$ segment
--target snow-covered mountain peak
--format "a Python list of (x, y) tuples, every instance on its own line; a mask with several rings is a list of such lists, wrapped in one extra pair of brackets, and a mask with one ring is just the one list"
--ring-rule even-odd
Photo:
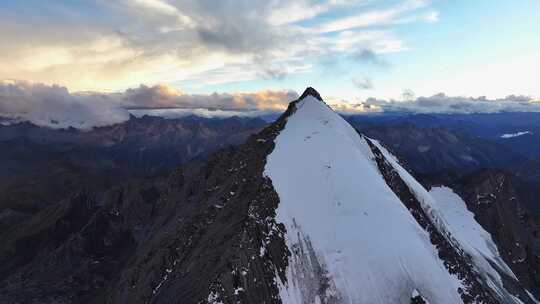
[[(323, 298), (322, 303), (332, 302), (349, 304), (358, 303), (407, 303), (416, 289), (434, 303), (459, 303), (459, 279), (448, 273), (426, 234), (385, 182), (373, 161), (374, 157), (367, 143), (343, 118), (312, 96), (306, 96), (295, 104), (296, 109), (287, 120), (286, 126), (276, 138), (274, 151), (268, 156), (265, 172), (271, 179), (280, 199), (277, 215), (277, 220), (285, 225), (287, 231), (286, 242), (293, 255), (289, 261), (288, 277), (281, 293), (282, 301), (287, 304), (306, 303), (317, 303), (317, 298)], [(310, 257), (298, 252), (294, 253), (294, 248), (305, 248), (313, 252)], [(318, 281), (328, 281), (328, 287), (313, 286)], [(325, 277), (317, 278), (313, 272), (326, 273)], [(361, 293), (360, 288), (370, 291)], [(325, 294), (316, 294), (322, 290)]]
[(308, 96), (311, 96), (315, 98), (320, 101), (324, 101), (323, 100), (318, 91), (311, 87), (307, 87), (299, 99), (300, 100), (302, 100)]
[[(279, 199), (279, 205), (276, 211), (276, 220), (286, 228), (285, 241), (290, 251), (285, 281), (279, 281), (281, 302), (287, 304), (316, 303), (354, 304), (359, 303), (401, 303), (408, 304), (418, 296), (428, 303), (521, 303), (517, 296), (526, 303), (534, 302), (518, 285), (513, 295), (504, 288), (516, 280), (511, 272), (505, 273), (508, 268), (501, 264), (501, 274), (489, 267), (490, 263), (500, 263), (496, 251), (489, 251), (495, 257), (482, 257), (474, 247), (464, 242), (441, 214), (431, 195), (402, 168), (394, 157), (377, 142), (361, 135), (339, 115), (326, 105), (316, 90), (308, 88), (297, 101), (293, 102), (284, 117), (286, 122), (274, 141), (275, 147), (267, 157), (264, 175), (270, 179)], [(488, 239), (480, 234), (479, 239)]]

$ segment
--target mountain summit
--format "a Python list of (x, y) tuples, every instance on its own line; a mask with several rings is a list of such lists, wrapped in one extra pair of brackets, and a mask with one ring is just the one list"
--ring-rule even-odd
[[(527, 301), (532, 301), (524, 290), (519, 290), (519, 283), (510, 269), (502, 260), (488, 234), (470, 217), (464, 217), (454, 222), (448, 220), (452, 214), (401, 167), (393, 156), (379, 143), (359, 134), (344, 120), (324, 104), (315, 90), (309, 87), (295, 106), (296, 111), (288, 117), (284, 128), (275, 139), (275, 149), (268, 155), (265, 171), (280, 199), (276, 213), (277, 222), (285, 224), (285, 241), (292, 254), (289, 258), (286, 279), (280, 283), (280, 295), (283, 303), (404, 303), (410, 303), (412, 298), (419, 297), (430, 303), (520, 303), (516, 295)], [(458, 235), (461, 225), (466, 225), (470, 229)], [(452, 191), (446, 188), (441, 191), (451, 196)]]
[(311, 87), (307, 87), (299, 99), (299, 100), (303, 100), (305, 98), (309, 96), (311, 96), (315, 98), (320, 101), (324, 101), (323, 100), (318, 91)]
[[(3, 238), (0, 253), (0, 273), (9, 275), (6, 284), (0, 286), (0, 302), (72, 303), (74, 298), (83, 303), (282, 303), (286, 304), (429, 303), (536, 303), (501, 257), (489, 234), (477, 223), (459, 196), (448, 187), (437, 187), (427, 192), (380, 143), (360, 134), (324, 103), (316, 90), (308, 88), (279, 119), (236, 149), (227, 149), (215, 154), (205, 166), (199, 169), (180, 168), (170, 176), (151, 185), (125, 187), (100, 196), (80, 195), (50, 208)], [(25, 248), (40, 250), (39, 256), (28, 251), (17, 254)]]

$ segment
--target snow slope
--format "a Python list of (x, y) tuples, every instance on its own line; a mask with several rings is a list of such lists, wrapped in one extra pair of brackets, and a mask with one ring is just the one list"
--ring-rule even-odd
[(474, 218), (474, 214), (468, 210), (464, 201), (451, 189), (447, 187), (433, 187), (430, 192), (434, 199), (435, 206), (441, 213), (453, 237), (457, 239), (460, 244), (467, 248), (467, 251), (473, 254), (480, 259), (488, 259), (497, 265), (510, 276), (515, 277), (510, 268), (505, 263), (500, 256), (497, 248), (492, 239), (490, 234), (486, 231), (480, 225)]
[(505, 303), (523, 303), (518, 299), (512, 296), (504, 287), (500, 274), (504, 274), (517, 282), (516, 277), (500, 256), (496, 246), (493, 242), (489, 233), (482, 228), (474, 218), (474, 214), (467, 210), (466, 206), (462, 199), (450, 189), (446, 187), (434, 187), (430, 193), (421, 185), (398, 163), (397, 159), (378, 142), (373, 141), (400, 176), (421, 204), (424, 211), (437, 226), (439, 230), (449, 237), (454, 246), (465, 251), (472, 259), (476, 270), (488, 284), (490, 288), (494, 290)]
[[(486, 274), (496, 283), (493, 288), (499, 288), (499, 292), (503, 293), (501, 280), (500, 276), (494, 267), (503, 272), (507, 275), (517, 280), (513, 272), (504, 261), (500, 255), (497, 248), (490, 235), (475, 219), (473, 213), (468, 210), (464, 201), (451, 189), (447, 187), (433, 187), (429, 193), (433, 196), (436, 209), (440, 210), (441, 215), (447, 224), (447, 228), (454, 238), (459, 242), (460, 246), (468, 252), (472, 257), (476, 266), (480, 268)], [(518, 303), (522, 303), (516, 299), (512, 299)]]
[[(307, 96), (296, 104), (297, 111), (289, 117), (285, 127), (276, 138), (274, 151), (268, 156), (265, 170), (280, 198), (280, 203), (277, 210), (277, 220), (287, 227), (286, 243), (293, 253), (287, 271), (287, 282), (281, 282), (281, 297), (284, 304), (319, 303), (322, 296), (340, 299), (342, 303), (410, 303), (411, 297), (416, 291), (431, 303), (462, 303), (456, 288), (461, 286), (459, 281), (445, 269), (427, 235), (385, 182), (372, 159), (371, 151), (368, 145), (351, 126), (322, 102), (311, 96)], [(328, 287), (324, 294), (314, 292), (314, 283), (328, 278)], [(310, 252), (304, 248), (314, 251), (303, 261), (298, 256), (304, 252)], [(323, 270), (312, 273), (302, 272), (307, 268)]]

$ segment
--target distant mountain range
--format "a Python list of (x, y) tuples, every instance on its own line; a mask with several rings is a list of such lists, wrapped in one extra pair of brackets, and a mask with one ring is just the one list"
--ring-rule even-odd
[(176, 119), (167, 119), (147, 116), (140, 118), (132, 116), (129, 121), (112, 126), (97, 128), (90, 131), (81, 131), (73, 128), (56, 130), (37, 126), (25, 122), (0, 127), (0, 161), (4, 164), (0, 168), (0, 214), (6, 209), (12, 211), (33, 213), (52, 203), (57, 202), (73, 192), (83, 189), (91, 190), (106, 189), (127, 179), (152, 177), (168, 172), (173, 168), (189, 161), (204, 160), (207, 156), (221, 148), (242, 143), (251, 134), (258, 132), (266, 123), (260, 119), (244, 118), (209, 119), (193, 116)]
[(536, 206), (536, 185), (500, 168), (519, 160), (522, 155), (494, 141), (454, 128), (407, 122), (367, 122), (348, 117), (349, 123), (330, 109), (315, 90), (310, 88), (271, 125), (260, 119), (234, 118), (225, 119), (133, 117), (125, 123), (89, 131), (44, 129), (25, 123), (0, 127), (2, 170), (2, 189), (0, 220), (0, 303), (231, 303), (533, 303), (540, 292), (538, 227), (540, 211)]

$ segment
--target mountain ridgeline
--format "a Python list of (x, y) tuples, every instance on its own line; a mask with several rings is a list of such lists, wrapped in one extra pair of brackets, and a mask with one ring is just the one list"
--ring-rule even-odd
[[(219, 150), (203, 164), (178, 166), (173, 172), (97, 190), (79, 191), (55, 204), (49, 204), (0, 235), (0, 302), (11, 303), (281, 303), (285, 304), (430, 303), (537, 303), (533, 295), (538, 295), (537, 260), (534, 222), (525, 230), (505, 229), (500, 226), (522, 227), (524, 213), (514, 212), (520, 208), (504, 205), (513, 199), (511, 185), (499, 176), (485, 175), (448, 184), (426, 178), (421, 185), (380, 142), (360, 133), (325, 103), (317, 91), (309, 87), (277, 120), (248, 137), (245, 143)], [(511, 244), (516, 241), (528, 247), (520, 251)], [(495, 224), (489, 221), (490, 216), (498, 216)], [(489, 197), (496, 190), (498, 197)]]
[(210, 119), (193, 116), (175, 119), (145, 116), (139, 118), (132, 116), (127, 122), (86, 131), (74, 129), (53, 129), (37, 126), (27, 122), (22, 122), (0, 127), (0, 161), (4, 164), (0, 168), (0, 227), (8, 218), (14, 218), (9, 214), (19, 214), (24, 217), (41, 210), (82, 189), (93, 191), (106, 190), (129, 179), (139, 179), (152, 178), (165, 174), (177, 166), (190, 162), (202, 163), (213, 152), (226, 147), (241, 144), (252, 134), (259, 132), (266, 124), (263, 120), (256, 118), (238, 118)]

